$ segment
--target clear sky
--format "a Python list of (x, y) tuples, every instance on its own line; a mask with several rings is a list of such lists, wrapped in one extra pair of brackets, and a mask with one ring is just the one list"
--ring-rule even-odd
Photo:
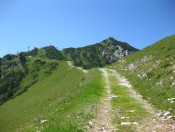
[(124, 41), (137, 48), (141, 49), (167, 36), (175, 34), (175, 0), (0, 0), (0, 56), (10, 53), (15, 53), (23, 51), (27, 51), (28, 47), (32, 48), (37, 47), (39, 48), (44, 46), (53, 45), (61, 49), (71, 47), (79, 47), (99, 42), (109, 37), (113, 37), (120, 41)]

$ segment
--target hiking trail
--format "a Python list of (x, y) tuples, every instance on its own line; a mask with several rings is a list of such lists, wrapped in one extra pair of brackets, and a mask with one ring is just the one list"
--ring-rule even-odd
[[(88, 131), (93, 132), (113, 132), (118, 131), (118, 127), (120, 126), (121, 127), (122, 126), (125, 131), (125, 126), (128, 127), (133, 128), (132, 130), (140, 132), (149, 132), (147, 131), (154, 132), (175, 132), (175, 125), (173, 120), (169, 119), (163, 120), (158, 117), (158, 113), (156, 111), (146, 100), (142, 99), (141, 95), (135, 92), (128, 80), (120, 75), (114, 70), (109, 69), (105, 68), (100, 68), (99, 70), (101, 71), (105, 81), (105, 95), (101, 100), (97, 107), (97, 110), (95, 119), (91, 122), (92, 126), (92, 128)], [(121, 96), (113, 94), (111, 89), (112, 85), (114, 85), (110, 79), (111, 77), (115, 78), (115, 85), (123, 86), (127, 88), (129, 94), (128, 96), (134, 100), (135, 100), (135, 105), (139, 105), (149, 113), (149, 116), (143, 119), (140, 116), (141, 120), (137, 120), (122, 122), (115, 124), (114, 123), (114, 119), (117, 120), (121, 120), (121, 118), (129, 118), (131, 117), (121, 117), (119, 113), (118, 114), (118, 110), (120, 111), (120, 107), (116, 108), (119, 109), (116, 111), (115, 112), (112, 104), (112, 100), (115, 99), (120, 98), (124, 98)], [(129, 110), (125, 112), (133, 112), (133, 113), (138, 110)], [(117, 117), (114, 117), (114, 113), (120, 116)], [(127, 129), (126, 131), (131, 131)], [(129, 103), (131, 102), (127, 102), (125, 103)]]
[(93, 127), (91, 131), (96, 132), (111, 132), (115, 130), (116, 130), (112, 123), (112, 107), (110, 99), (111, 101), (111, 94), (110, 83), (107, 71), (105, 70), (107, 69), (101, 68), (100, 70), (103, 74), (103, 75), (105, 82), (105, 93), (106, 91), (105, 95), (101, 100), (98, 106), (97, 111), (96, 119), (94, 121)]

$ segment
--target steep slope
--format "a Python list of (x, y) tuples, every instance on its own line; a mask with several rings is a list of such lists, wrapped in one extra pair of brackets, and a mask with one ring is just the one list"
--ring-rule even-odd
[(0, 104), (1, 104), (11, 98), (14, 98), (19, 95), (26, 91), (27, 91), (28, 88), (38, 81), (39, 81), (50, 75), (55, 68), (56, 68), (58, 64), (56, 61), (52, 60), (44, 60), (41, 58), (37, 58), (27, 57), (22, 53), (15, 55), (10, 54), (5, 56), (0, 60), (1, 64), (0, 66), (1, 70), (0, 71), (1, 75), (0, 82)]
[(162, 111), (159, 116), (163, 118), (171, 118), (175, 119), (175, 35), (169, 37), (167, 37), (144, 49), (143, 50), (128, 56), (127, 56), (116, 65), (118, 71), (120, 68), (120, 72), (128, 78), (132, 83), (134, 87), (138, 92), (142, 94), (144, 99), (146, 99), (152, 103), (153, 105), (162, 110)]
[(76, 68), (69, 66), (66, 62), (60, 61), (56, 61), (58, 64), (55, 70), (48, 76), (32, 85), (26, 92), (20, 95), (15, 98), (8, 101), (0, 106), (0, 132), (9, 131), (62, 131), (66, 132), (73, 131), (80, 131), (81, 129), (85, 129), (86, 123), (89, 120), (94, 116), (92, 109), (95, 103), (97, 103), (99, 99), (102, 95), (103, 89), (103, 83), (101, 80), (100, 72), (97, 70), (90, 70), (87, 74)]
[(104, 40), (101, 42), (93, 45), (87, 46), (80, 48), (71, 48), (63, 49), (62, 53), (66, 60), (70, 60), (73, 61), (75, 66), (79, 66), (84, 68), (87, 69), (95, 67), (101, 67), (107, 64), (109, 64), (117, 61), (122, 58), (122, 57), (137, 51), (139, 50), (135, 48), (126, 43), (118, 41), (113, 38), (109, 38), (105, 40)]

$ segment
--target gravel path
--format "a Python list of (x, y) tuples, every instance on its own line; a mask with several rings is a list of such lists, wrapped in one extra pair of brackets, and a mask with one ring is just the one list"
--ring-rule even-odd
[(111, 88), (110, 83), (109, 76), (113, 76), (116, 77), (116, 83), (118, 83), (120, 85), (127, 87), (130, 93), (131, 98), (132, 97), (140, 103), (143, 107), (145, 109), (150, 113), (150, 116), (145, 118), (136, 124), (136, 131), (139, 132), (175, 132), (175, 124), (173, 120), (169, 119), (162, 119), (158, 116), (158, 112), (145, 100), (143, 99), (141, 95), (134, 91), (133, 87), (132, 86), (127, 79), (123, 77), (118, 73), (114, 70), (112, 70), (105, 68), (101, 68), (100, 70), (103, 74), (103, 76), (105, 80), (106, 94), (101, 100), (100, 104), (98, 105), (96, 118), (92, 121), (92, 129), (88, 130), (91, 132), (113, 132), (117, 131), (117, 126), (115, 126), (112, 122), (114, 117), (113, 116), (113, 112), (117, 112), (112, 110), (111, 99), (112, 99), (114, 95), (111, 92)]
[(112, 107), (110, 98), (111, 94), (110, 84), (108, 74), (109, 73), (105, 70), (107, 69), (101, 68), (100, 70), (103, 74), (105, 80), (106, 94), (102, 99), (98, 107), (97, 111), (96, 120), (95, 118), (94, 123), (92, 127), (92, 130), (89, 131), (96, 132), (111, 132), (115, 131), (115, 128), (112, 123)]

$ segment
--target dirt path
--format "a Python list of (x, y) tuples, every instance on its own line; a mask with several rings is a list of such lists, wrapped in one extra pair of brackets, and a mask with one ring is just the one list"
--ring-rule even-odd
[[(131, 85), (127, 79), (121, 76), (114, 70), (107, 69), (105, 68), (101, 68), (100, 70), (103, 74), (103, 76), (105, 80), (106, 93), (104, 97), (102, 98), (100, 103), (97, 107), (97, 111), (95, 119), (91, 122), (90, 121), (92, 128), (88, 131), (93, 132), (113, 132), (117, 131), (117, 127), (123, 123), (124, 131), (125, 129), (125, 124), (127, 128), (128, 125), (134, 125), (135, 131), (140, 132), (175, 132), (175, 124), (173, 120), (168, 119), (164, 120), (160, 118), (159, 117), (157, 112), (147, 101), (142, 99), (142, 96), (135, 92)], [(116, 85), (119, 85), (127, 87), (129, 92), (129, 96), (135, 99), (138, 104), (142, 104), (141, 105), (149, 114), (149, 116), (142, 119), (138, 121), (128, 122), (121, 122), (121, 124), (113, 124), (114, 118), (117, 118), (112, 114), (118, 114), (117, 111), (115, 111), (113, 110), (111, 102), (113, 98), (116, 98), (116, 100), (118, 96), (111, 93), (111, 86), (113, 86), (113, 85), (109, 77), (111, 77), (111, 76), (116, 78)], [(131, 130), (127, 130), (125, 131), (129, 131)]]
[(104, 69), (100, 69), (100, 70), (103, 74), (105, 81), (106, 93), (104, 97), (102, 99), (98, 107), (97, 111), (96, 120), (95, 118), (94, 123), (91, 130), (89, 131), (96, 132), (111, 132), (115, 131), (115, 128), (112, 123), (112, 107), (110, 98), (111, 94), (110, 85), (108, 74), (106, 70)]
[(135, 92), (128, 80), (120, 75), (114, 70), (110, 70), (113, 74), (114, 75), (115, 75), (117, 80), (118, 80), (120, 85), (125, 86), (127, 87), (130, 93), (131, 98), (132, 97), (140, 103), (150, 114), (150, 116), (141, 121), (137, 127), (137, 131), (140, 132), (175, 132), (175, 124), (173, 120), (169, 119), (162, 119), (158, 116), (158, 112), (156, 112), (156, 111), (147, 101), (143, 99), (141, 95)]
[(77, 67), (73, 66), (71, 62), (69, 61), (67, 61), (67, 64), (72, 67), (75, 68), (76, 68), (84, 72), (84, 73), (88, 73), (88, 70), (84, 70), (83, 68), (79, 67)]

